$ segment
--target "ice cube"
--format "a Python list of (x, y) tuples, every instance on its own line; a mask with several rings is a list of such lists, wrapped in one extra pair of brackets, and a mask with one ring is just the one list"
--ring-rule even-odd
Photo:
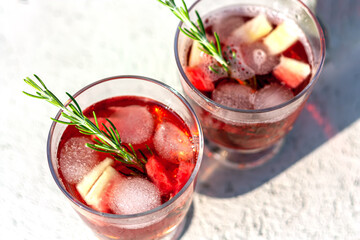
[(241, 16), (235, 15), (229, 15), (225, 14), (227, 15), (222, 16), (220, 20), (215, 22), (213, 26), (213, 31), (217, 33), (222, 40), (226, 38), (231, 34), (233, 30), (241, 26), (244, 22), (243, 18)]
[(190, 161), (193, 157), (193, 150), (192, 145), (190, 140), (190, 136), (187, 136), (183, 131), (173, 124), (168, 122), (162, 122), (157, 128), (155, 132), (154, 139), (154, 146), (156, 151), (160, 156), (168, 161), (175, 163), (179, 163), (181, 161)]
[(281, 85), (277, 83), (273, 83), (271, 84), (266, 86), (255, 93), (254, 104), (254, 108), (257, 109), (263, 109), (276, 106), (285, 102), (288, 101), (294, 97), (294, 95), (291, 90), (287, 87), (283, 85)]
[(242, 84), (234, 82), (225, 82), (227, 83), (222, 83), (218, 85), (212, 94), (212, 99), (216, 102), (225, 106), (233, 108), (242, 109), (247, 109), (245, 110), (253, 109), (253, 96), (251, 88)]
[[(122, 141), (126, 143), (136, 144), (140, 144), (146, 142), (151, 136), (153, 132), (154, 128), (154, 120), (151, 114), (146, 107), (142, 106), (134, 105), (123, 107), (113, 107), (114, 113), (108, 118), (113, 122), (117, 129), (120, 135)], [(106, 125), (109, 126), (108, 122)]]
[(251, 78), (256, 75), (255, 74), (253, 70), (246, 64), (241, 53), (241, 52), (240, 48), (231, 44), (224, 49), (224, 54), (230, 64), (230, 76), (235, 79), (243, 81)]
[(159, 189), (155, 185), (149, 181), (145, 179), (138, 177), (133, 177), (129, 178), (126, 178), (116, 182), (114, 184), (109, 195), (109, 206), (111, 210), (115, 213), (124, 215), (133, 214), (144, 212), (152, 209), (157, 207), (161, 205), (161, 198)]
[(255, 73), (256, 74), (262, 75), (270, 73), (275, 66), (280, 62), (280, 60), (279, 56), (274, 55), (270, 55), (267, 48), (263, 43), (259, 42), (255, 42), (255, 43), (247, 45), (242, 45), (241, 50), (243, 59), (247, 66), (249, 66)]
[(61, 149), (59, 159), (59, 166), (65, 180), (67, 182), (71, 184), (76, 184), (100, 161), (99, 156), (95, 151), (85, 146), (86, 143), (91, 143), (91, 140), (86, 137), (74, 137), (66, 141), (63, 148)]

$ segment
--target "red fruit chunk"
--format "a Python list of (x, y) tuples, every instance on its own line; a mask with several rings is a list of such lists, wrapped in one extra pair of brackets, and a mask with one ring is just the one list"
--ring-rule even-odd
[(309, 65), (303, 62), (293, 59), (282, 56), (280, 59), (280, 64), (276, 66), (273, 70), (273, 72), (274, 76), (288, 86), (292, 88), (296, 88), (297, 87), (308, 77), (311, 72), (311, 69)]
[(194, 164), (189, 162), (180, 162), (178, 172), (176, 176), (176, 182), (175, 189), (175, 193), (178, 193), (186, 183), (188, 180), (189, 179), (194, 167)]
[(112, 181), (111, 185), (110, 183), (106, 190), (103, 194), (99, 202), (96, 205), (90, 206), (97, 211), (105, 213), (110, 213), (111, 211), (109, 205), (109, 196), (111, 192), (112, 186), (114, 181)]
[(173, 184), (170, 180), (169, 176), (167, 175), (165, 167), (153, 156), (148, 159), (148, 160), (145, 166), (149, 179), (158, 187), (161, 193), (166, 194), (170, 193), (173, 189)]
[(188, 67), (185, 69), (187, 76), (191, 82), (198, 90), (203, 91), (209, 92), (214, 90), (214, 84), (211, 79), (208, 75), (201, 67), (197, 66), (193, 67)]

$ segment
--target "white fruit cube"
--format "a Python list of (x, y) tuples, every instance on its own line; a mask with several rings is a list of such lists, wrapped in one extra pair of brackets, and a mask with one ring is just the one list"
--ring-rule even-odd
[(106, 158), (92, 169), (89, 173), (85, 175), (81, 181), (76, 185), (76, 188), (82, 197), (85, 198), (85, 197), (92, 187), (97, 180), (107, 167), (113, 164), (114, 160), (110, 159), (111, 158)]
[(295, 24), (289, 21), (284, 21), (284, 22), (278, 25), (268, 36), (264, 38), (264, 43), (268, 48), (269, 53), (273, 55), (275, 55), (281, 53), (287, 49), (298, 40), (299, 35), (298, 33), (298, 29)]
[(196, 66), (200, 64), (204, 61), (203, 58), (204, 57), (203, 55), (205, 54), (201, 49), (200, 43), (197, 41), (193, 41), (193, 44), (190, 52), (189, 61), (189, 66), (192, 67)]
[(113, 167), (109, 166), (103, 171), (101, 175), (92, 187), (91, 189), (85, 197), (84, 199), (86, 203), (93, 207), (95, 209), (100, 209), (101, 202), (103, 195), (110, 183), (115, 177), (119, 176), (119, 174)]
[(242, 42), (247, 43), (251, 43), (256, 41), (270, 33), (273, 29), (271, 23), (269, 22), (264, 14), (261, 14), (250, 20), (233, 31), (231, 35), (234, 39), (238, 39)]
[(273, 69), (273, 73), (276, 78), (292, 88), (296, 88), (297, 87), (307, 78), (311, 71), (309, 64), (290, 58), (285, 57), (281, 56), (279, 65), (278, 65)]

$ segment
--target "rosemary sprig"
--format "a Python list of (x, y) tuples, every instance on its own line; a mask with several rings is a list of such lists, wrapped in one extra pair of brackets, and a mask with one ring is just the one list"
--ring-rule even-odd
[(211, 42), (206, 38), (206, 34), (205, 30), (204, 25), (198, 12), (196, 10), (195, 12), (197, 16), (197, 20), (198, 26), (192, 21), (190, 19), (188, 10), (184, 0), (182, 0), (183, 7), (176, 6), (175, 0), (157, 0), (161, 3), (169, 8), (174, 15), (180, 19), (183, 23), (189, 27), (189, 28), (182, 27), (184, 28), (179, 27), (179, 30), (187, 36), (192, 39), (199, 42), (202, 51), (207, 54), (211, 56), (229, 73), (229, 65), (227, 61), (223, 57), (219, 38), (218, 33), (214, 32), (216, 43)]
[[(95, 112), (93, 112), (94, 119), (94, 123), (89, 120), (83, 113), (77, 101), (68, 93), (66, 93), (73, 103), (66, 106), (48, 89), (40, 78), (36, 75), (34, 75), (41, 85), (43, 89), (31, 79), (29, 78), (24, 79), (25, 82), (36, 90), (36, 95), (30, 94), (24, 91), (23, 93), (31, 97), (45, 100), (55, 106), (62, 110), (61, 115), (65, 118), (69, 120), (69, 122), (59, 120), (52, 118), (51, 119), (56, 122), (69, 125), (75, 125), (79, 132), (86, 135), (94, 135), (99, 139), (96, 139), (94, 144), (87, 143), (86, 146), (94, 150), (111, 154), (114, 158), (114, 159), (130, 165), (139, 167), (145, 174), (145, 167), (146, 159), (143, 153), (140, 154), (145, 158), (139, 158), (131, 144), (129, 144), (129, 147), (122, 145), (120, 136), (114, 124), (108, 119), (106, 119), (109, 123), (111, 127), (107, 127), (104, 123), (102, 125), (105, 129), (105, 131), (99, 129), (99, 126)], [(127, 167), (135, 173), (136, 173), (133, 167)]]

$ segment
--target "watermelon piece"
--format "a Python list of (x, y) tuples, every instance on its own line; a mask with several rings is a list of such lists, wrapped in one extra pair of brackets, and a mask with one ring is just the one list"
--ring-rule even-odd
[(187, 67), (185, 70), (187, 76), (191, 82), (198, 90), (202, 91), (209, 92), (213, 91), (215, 87), (213, 82), (211, 78), (209, 77), (208, 73), (204, 71), (204, 69), (198, 66), (194, 66), (196, 67)]
[(173, 188), (173, 184), (170, 179), (164, 166), (153, 156), (149, 158), (145, 166), (149, 179), (159, 188), (160, 192), (164, 194), (168, 194), (172, 192)]
[(295, 88), (299, 86), (309, 75), (311, 71), (309, 64), (290, 58), (289, 58), (282, 56), (280, 59), (280, 63), (273, 69), (273, 73), (276, 78), (284, 83), (288, 86), (292, 88)]
[(76, 189), (77, 189), (82, 198), (85, 198), (93, 186), (99, 178), (107, 168), (108, 167), (114, 164), (114, 160), (110, 158), (106, 158), (92, 169), (89, 173), (86, 174), (80, 182), (76, 185)]
[(188, 180), (189, 179), (194, 168), (194, 164), (190, 162), (180, 162), (178, 171), (176, 176), (175, 193), (177, 193), (181, 190)]
[(107, 205), (105, 201), (104, 200), (105, 193), (113, 180), (116, 178), (120, 178), (120, 174), (113, 168), (109, 165), (103, 172), (101, 176), (99, 177), (90, 190), (84, 198), (85, 202), (96, 210), (101, 211), (106, 211), (107, 207)]
[(110, 213), (109, 203), (107, 199), (108, 198), (102, 198), (101, 201), (98, 202), (96, 206), (91, 206), (94, 210), (105, 213)]
[(109, 182), (107, 187), (106, 188), (103, 192), (101, 197), (96, 205), (97, 206), (92, 206), (95, 210), (106, 213), (112, 213), (111, 207), (110, 207), (112, 199), (112, 195), (114, 191), (114, 188), (119, 185), (126, 181), (126, 179), (123, 175), (119, 174), (115, 176)]

